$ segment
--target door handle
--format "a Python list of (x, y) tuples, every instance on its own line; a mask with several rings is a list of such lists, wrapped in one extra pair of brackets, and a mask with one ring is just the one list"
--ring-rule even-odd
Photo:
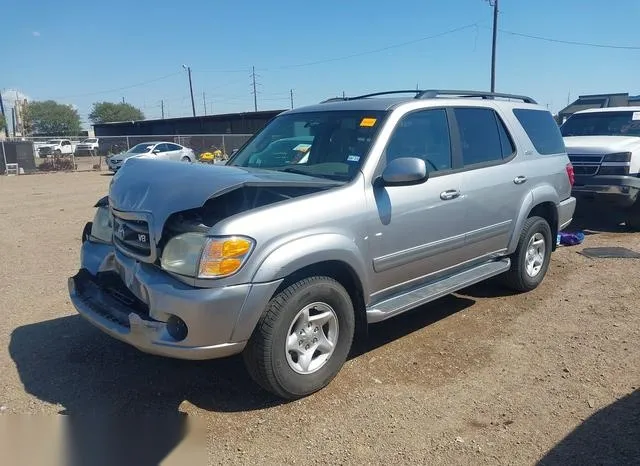
[(449, 190), (445, 191), (440, 194), (440, 198), (443, 200), (451, 200), (456, 198), (460, 196), (460, 192), (457, 190)]
[(527, 181), (527, 177), (525, 176), (518, 176), (513, 180), (515, 184), (522, 184), (526, 182)]

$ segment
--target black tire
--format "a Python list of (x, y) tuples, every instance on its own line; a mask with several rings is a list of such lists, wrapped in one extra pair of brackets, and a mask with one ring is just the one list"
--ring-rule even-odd
[(181, 162), (191, 163), (192, 162), (190, 158), (188, 156), (184, 156), (181, 158)]
[(628, 229), (634, 231), (640, 231), (640, 200), (637, 200), (628, 210), (625, 215), (625, 224)]
[[(243, 353), (244, 362), (253, 380), (266, 390), (282, 398), (291, 400), (309, 395), (323, 388), (330, 383), (344, 364), (351, 348), (355, 325), (355, 316), (352, 302), (349, 295), (342, 285), (332, 278), (317, 276), (297, 281), (272, 298), (260, 319)], [(289, 330), (298, 314), (304, 307), (316, 302), (325, 303), (334, 310), (338, 325), (337, 339), (333, 351), (324, 364), (313, 373), (303, 374), (294, 371), (287, 359), (288, 353), (285, 348), (285, 343), (289, 335)]]
[[(511, 267), (509, 271), (505, 273), (504, 278), (505, 285), (514, 290), (520, 292), (525, 292), (533, 290), (541, 283), (545, 276), (549, 266), (553, 241), (551, 228), (546, 220), (538, 216), (534, 216), (527, 219), (521, 232), (516, 251), (511, 257)], [(545, 247), (543, 263), (538, 273), (532, 276), (526, 271), (526, 260), (529, 243), (535, 234), (541, 234), (544, 239)]]

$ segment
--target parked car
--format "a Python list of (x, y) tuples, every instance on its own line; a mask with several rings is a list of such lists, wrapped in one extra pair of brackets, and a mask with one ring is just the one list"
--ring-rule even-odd
[(130, 158), (135, 157), (144, 157), (161, 160), (169, 160), (186, 162), (190, 163), (197, 160), (194, 151), (181, 145), (173, 143), (172, 142), (149, 142), (138, 144), (126, 151), (122, 153), (114, 155), (107, 159), (107, 163), (110, 170), (114, 172), (120, 169), (125, 162)]
[(575, 113), (565, 121), (561, 128), (568, 154), (574, 166), (576, 180), (573, 189), (574, 196), (580, 200), (588, 200), (610, 205), (618, 211), (629, 228), (640, 231), (640, 198), (638, 194), (640, 190), (640, 107), (611, 107), (585, 110)]
[(99, 138), (87, 138), (81, 142), (77, 145), (75, 151), (75, 155), (81, 156), (84, 155), (97, 155), (99, 150)]
[[(513, 289), (524, 293), (539, 286), (547, 271), (558, 231), (571, 223), (576, 203), (570, 192), (574, 175), (557, 125), (548, 111), (529, 97), (466, 91), (411, 91), (415, 97), (389, 92), (302, 107), (279, 114), (224, 165), (174, 164), (133, 157), (114, 177), (107, 197), (99, 200), (93, 221), (86, 225), (79, 273), (68, 280), (70, 297), (79, 313), (104, 332), (145, 352), (182, 359), (210, 359), (241, 353), (250, 374), (261, 386), (283, 398), (292, 399), (308, 395), (327, 385), (344, 364), (356, 333), (365, 332), (368, 324), (381, 322), (480, 281), (499, 275)], [(267, 150), (276, 142), (292, 138), (306, 138), (303, 158), (294, 157), (287, 163)]]
[(38, 154), (40, 158), (45, 158), (55, 156), (66, 155), (70, 155), (74, 153), (74, 147), (71, 141), (67, 139), (54, 139), (48, 141), (44, 144), (38, 147)]

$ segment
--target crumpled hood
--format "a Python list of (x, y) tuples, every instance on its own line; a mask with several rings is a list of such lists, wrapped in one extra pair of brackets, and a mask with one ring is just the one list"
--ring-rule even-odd
[(564, 141), (568, 154), (600, 154), (622, 152), (640, 149), (640, 137), (620, 136), (572, 136), (570, 137), (564, 137)]
[(187, 163), (135, 157), (129, 160), (114, 176), (111, 182), (109, 194), (110, 206), (116, 210), (128, 212), (143, 212), (151, 215), (153, 224), (149, 226), (154, 232), (156, 238), (160, 238), (164, 224), (170, 215), (186, 210), (202, 207), (207, 200), (243, 186), (283, 186), (318, 187), (340, 185), (339, 182), (302, 175), (275, 171), (217, 165)]

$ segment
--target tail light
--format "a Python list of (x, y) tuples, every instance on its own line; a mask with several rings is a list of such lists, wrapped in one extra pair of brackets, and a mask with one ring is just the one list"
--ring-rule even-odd
[(570, 163), (569, 162), (566, 166), (566, 172), (571, 186), (573, 187), (573, 186), (575, 182), (575, 175), (573, 165)]

